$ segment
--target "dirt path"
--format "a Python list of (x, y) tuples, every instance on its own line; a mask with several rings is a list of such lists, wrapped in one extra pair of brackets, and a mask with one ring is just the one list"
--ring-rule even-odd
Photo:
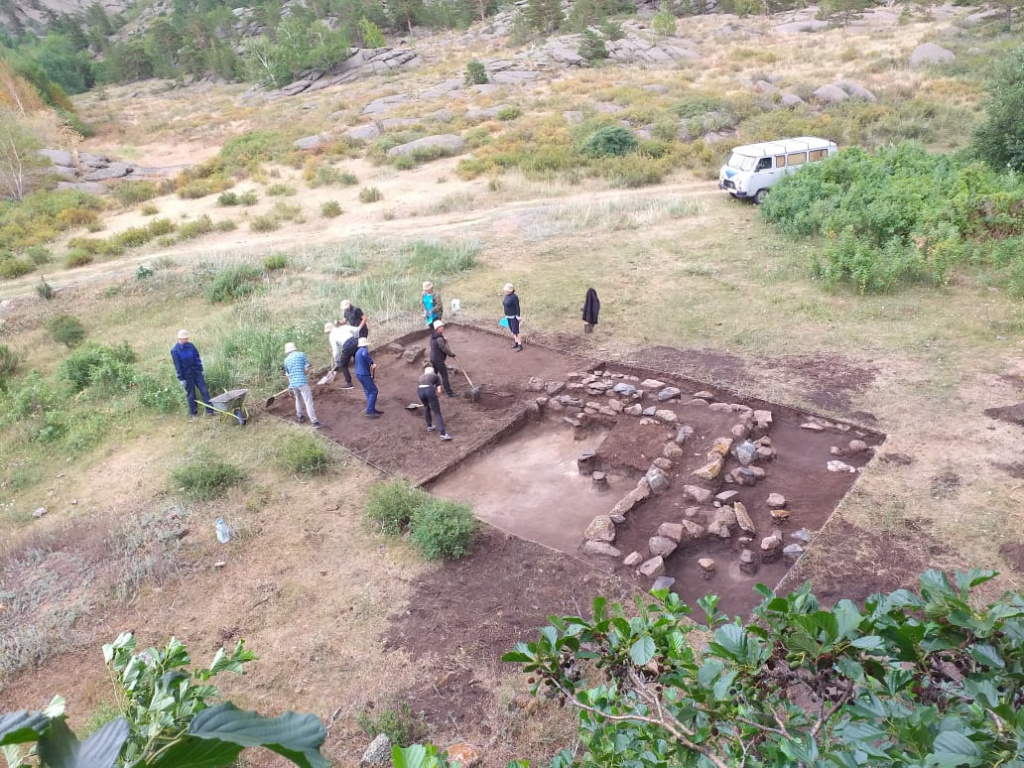
[(0, 301), (32, 297), (42, 275), (57, 290), (112, 282), (131, 275), (140, 264), (151, 262), (157, 257), (170, 257), (180, 266), (206, 259), (224, 259), (277, 248), (286, 249), (315, 244), (321, 246), (358, 237), (393, 238), (415, 237), (428, 239), (455, 236), (479, 238), (486, 245), (491, 244), (497, 232), (503, 240), (509, 230), (502, 222), (514, 223), (530, 212), (542, 212), (552, 206), (586, 206), (630, 199), (654, 200), (674, 196), (708, 197), (719, 194), (714, 182), (687, 180), (626, 192), (620, 189), (589, 191), (567, 196), (538, 197), (494, 204), (483, 201), (479, 210), (385, 220), (377, 211), (369, 211), (358, 217), (346, 217), (343, 225), (305, 224), (291, 232), (277, 235), (262, 235), (250, 232), (234, 232), (214, 238), (208, 237), (187, 246), (160, 250), (146, 249), (142, 252), (114, 260), (51, 273), (36, 273), (0, 284)]

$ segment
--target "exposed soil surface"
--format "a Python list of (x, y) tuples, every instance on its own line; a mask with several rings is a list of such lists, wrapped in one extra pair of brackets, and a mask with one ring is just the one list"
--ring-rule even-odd
[[(423, 358), (408, 363), (409, 350), (428, 344), (427, 332), (414, 334), (375, 352), (382, 419), (365, 419), (362, 389), (340, 391), (341, 379), (316, 389), (316, 407), (326, 433), (375, 466), (429, 486), (437, 495), (471, 503), (480, 518), (502, 530), (574, 557), (649, 589), (650, 581), (622, 565), (621, 557), (634, 551), (651, 558), (648, 542), (662, 523), (694, 522), (708, 528), (721, 504), (696, 504), (682, 493), (683, 485), (700, 485), (713, 493), (735, 489), (757, 528), (748, 545), (756, 552), (761, 539), (779, 527), (787, 545), (795, 542), (790, 535), (801, 528), (815, 535), (857, 478), (857, 472), (827, 470), (828, 461), (839, 458), (855, 469), (865, 466), (884, 437), (864, 429), (813, 417), (790, 408), (754, 400), (740, 401), (727, 392), (711, 390), (713, 400), (733, 406), (720, 409), (686, 401), (707, 384), (649, 369), (600, 364), (546, 347), (531, 344), (522, 352), (513, 352), (509, 337), (454, 324), (445, 329), (449, 342), (483, 393), (478, 401), (442, 398), (442, 407), (453, 442), (445, 443), (426, 430), (421, 409), (409, 410)], [(596, 414), (579, 427), (568, 424), (580, 408), (535, 413), (528, 409), (541, 393), (528, 390), (529, 379), (566, 382), (569, 374), (598, 370), (620, 382), (656, 377), (688, 394), (659, 404), (695, 431), (669, 469), (670, 490), (636, 507), (615, 531), (619, 558), (583, 554), (584, 530), (596, 516), (606, 514), (635, 485), (676, 434), (677, 426), (660, 420)], [(775, 587), (790, 566), (783, 558), (762, 564), (755, 574), (739, 572), (740, 533), (733, 524), (733, 535), (723, 538), (711, 535), (684, 542), (666, 561), (666, 574), (676, 579), (672, 588), (691, 604), (710, 590), (720, 595), (723, 610), (745, 615), (756, 602), (752, 587), (759, 581)], [(761, 462), (766, 478), (751, 487), (722, 482), (740, 463), (730, 455), (716, 480), (698, 481), (692, 473), (706, 463), (716, 438), (728, 437), (744, 408), (771, 410), (773, 422), (768, 434), (778, 457)], [(581, 474), (575, 461), (584, 450), (594, 451), (610, 483), (607, 490), (594, 489), (589, 473)], [(663, 347), (645, 352), (643, 358), (676, 369), (700, 357)], [(785, 495), (789, 518), (777, 524), (765, 503), (771, 492)], [(867, 453), (846, 457), (845, 448), (854, 437), (872, 446)], [(716, 571), (706, 580), (696, 562), (702, 556), (716, 559)], [(569, 391), (587, 401), (607, 401), (607, 396), (586, 395), (577, 384)], [(502, 600), (501, 588), (488, 586), (481, 600)], [(293, 407), (288, 397), (271, 410), (286, 417)], [(800, 427), (811, 419), (822, 425), (816, 431)], [(655, 388), (641, 401), (646, 407), (654, 402)], [(508, 570), (509, 563), (493, 562), (495, 572)]]
[(1012, 543), (1008, 543), (1000, 546), (1000, 554), (1014, 571), (1024, 575), (1024, 544)]
[(1014, 405), (990, 408), (984, 411), (985, 415), (995, 419), (1020, 426), (1024, 426), (1024, 403), (1019, 403)]

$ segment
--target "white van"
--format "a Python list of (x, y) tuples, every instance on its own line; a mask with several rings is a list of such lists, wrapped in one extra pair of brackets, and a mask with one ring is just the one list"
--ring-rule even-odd
[(767, 142), (737, 146), (724, 166), (720, 169), (719, 188), (727, 191), (735, 198), (752, 198), (755, 204), (761, 204), (769, 189), (786, 174), (792, 173), (805, 163), (819, 161), (837, 152), (836, 143), (827, 140), (811, 137), (799, 137)]

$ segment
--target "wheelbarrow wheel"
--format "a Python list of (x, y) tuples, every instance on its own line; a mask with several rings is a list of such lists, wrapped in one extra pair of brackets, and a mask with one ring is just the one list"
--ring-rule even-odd
[(245, 426), (247, 422), (247, 417), (241, 408), (236, 408), (234, 411), (234, 416), (240, 426)]

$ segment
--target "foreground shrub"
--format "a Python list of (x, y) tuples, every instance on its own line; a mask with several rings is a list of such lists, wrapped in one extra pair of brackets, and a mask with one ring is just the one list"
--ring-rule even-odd
[(127, 207), (146, 202), (158, 196), (160, 192), (158, 185), (150, 181), (124, 181), (117, 184), (110, 189), (111, 196), (123, 206)]
[(17, 257), (9, 254), (5, 257), (0, 257), (0, 277), (7, 279), (12, 279), (23, 276), (30, 273), (35, 270), (35, 266), (30, 260)]
[(69, 348), (74, 348), (85, 339), (86, 332), (84, 327), (79, 319), (70, 315), (57, 315), (49, 321), (48, 326), (51, 333), (56, 341), (63, 344)]
[(447, 560), (460, 559), (470, 553), (478, 524), (469, 505), (429, 496), (414, 509), (410, 521), (411, 540), (414, 545), (427, 560), (443, 559)]
[(379, 188), (374, 186), (370, 187), (365, 187), (360, 190), (358, 197), (361, 203), (376, 203), (384, 198)]
[(197, 238), (210, 232), (215, 228), (212, 221), (208, 215), (204, 214), (195, 220), (184, 223), (178, 228), (178, 238), (183, 241)]
[(369, 738), (373, 739), (380, 734), (385, 734), (393, 745), (408, 746), (426, 737), (428, 731), (424, 720), (412, 710), (406, 701), (395, 703), (386, 700), (377, 704), (372, 712), (365, 709), (357, 715), (357, 722)]
[(206, 292), (207, 299), (212, 303), (231, 301), (249, 295), (258, 289), (263, 284), (263, 271), (253, 265), (239, 264), (227, 267), (219, 272), (210, 283)]
[(1024, 47), (1019, 47), (1008, 55), (996, 69), (988, 86), (989, 97), (986, 106), (986, 120), (975, 130), (973, 147), (978, 156), (998, 170), (1008, 169), (1024, 173), (1024, 123), (1021, 118), (1024, 113)]
[(19, 356), (5, 344), (0, 344), (0, 389), (5, 389), (8, 381), (13, 377), (17, 370), (19, 363)]
[(243, 470), (229, 463), (220, 460), (208, 453), (203, 453), (179, 467), (171, 475), (172, 490), (194, 500), (208, 500), (222, 496), (232, 487), (241, 482), (245, 477)]
[(297, 474), (309, 476), (326, 472), (330, 459), (330, 454), (323, 441), (309, 434), (291, 436), (282, 440), (277, 450), (277, 459), (286, 470)]
[(342, 215), (343, 211), (340, 205), (337, 201), (326, 201), (321, 204), (320, 212), (322, 217), (327, 218), (333, 218)]
[(476, 241), (460, 242), (451, 244), (432, 241), (415, 241), (409, 247), (409, 268), (419, 274), (442, 275), (451, 275), (470, 270), (476, 266), (480, 247)]
[(169, 384), (166, 377), (157, 377), (147, 374), (143, 374), (137, 377), (136, 385), (138, 392), (138, 398), (141, 405), (162, 414), (168, 414), (180, 411), (184, 402), (180, 385), (174, 384)]
[(464, 79), (466, 85), (479, 85), (488, 83), (488, 77), (485, 66), (481, 61), (475, 59), (468, 62)]
[(416, 508), (424, 503), (428, 496), (424, 491), (414, 488), (405, 481), (395, 480), (390, 482), (371, 485), (368, 492), (364, 510), (365, 517), (374, 527), (387, 535), (400, 535), (408, 525)]
[(263, 265), (265, 270), (270, 271), (277, 271), (283, 269), (287, 266), (288, 260), (286, 255), (282, 253), (278, 253), (269, 255), (263, 259)]

